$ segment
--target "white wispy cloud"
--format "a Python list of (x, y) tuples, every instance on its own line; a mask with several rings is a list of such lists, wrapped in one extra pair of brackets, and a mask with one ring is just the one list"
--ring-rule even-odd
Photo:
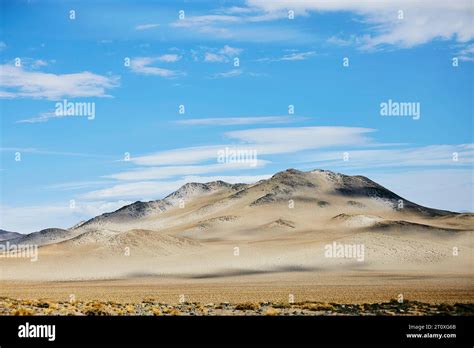
[(279, 59), (283, 61), (288, 61), (305, 60), (310, 57), (312, 57), (316, 55), (316, 52), (312, 51), (308, 51), (310, 52), (297, 52), (288, 54)]
[(26, 70), (22, 67), (17, 67), (13, 65), (4, 64), (0, 66), (0, 98), (42, 98), (55, 100), (63, 98), (94, 97), (109, 97), (108, 90), (119, 86), (119, 76), (108, 76), (100, 75), (85, 71), (85, 72), (66, 74), (57, 74)]
[[(429, 42), (435, 39), (450, 39), (460, 42), (467, 42), (474, 38), (474, 27), (471, 22), (474, 15), (474, 7), (471, 0), (448, 1), (442, 0), (433, 0), (428, 3), (421, 0), (404, 0), (382, 1), (363, 0), (359, 1), (345, 0), (283, 0), (279, 1), (247, 0), (247, 5), (253, 8), (257, 8), (266, 13), (278, 13), (287, 9), (292, 9), (299, 15), (306, 15), (312, 12), (322, 13), (327, 12), (351, 12), (363, 17), (364, 21), (372, 30), (374, 34), (364, 36), (361, 38), (363, 42), (362, 48), (372, 48), (386, 44), (404, 47), (411, 47)], [(403, 18), (399, 19), (399, 11), (403, 11)]]
[(174, 123), (185, 125), (202, 125), (219, 126), (240, 125), (263, 124), (269, 124), (288, 123), (302, 120), (302, 117), (278, 116), (263, 116), (261, 117), (226, 117), (212, 118), (190, 119), (186, 119), (175, 121)]
[(176, 54), (165, 54), (160, 56), (156, 59), (162, 62), (176, 62), (180, 60), (181, 58), (182, 57)]
[(209, 145), (211, 146), (190, 147), (168, 150), (157, 152), (152, 154), (133, 157), (129, 160), (133, 163), (140, 165), (152, 166), (159, 165), (174, 165), (195, 164), (207, 160), (215, 158), (216, 153), (222, 148), (222, 145)]
[(247, 7), (231, 6), (233, 7), (223, 9), (223, 12), (227, 14), (250, 14), (254, 12), (255, 10), (255, 9)]
[(375, 130), (367, 128), (349, 127), (286, 127), (284, 128), (263, 128), (244, 130), (226, 132), (225, 135), (229, 138), (256, 148), (260, 154), (280, 154), (312, 149), (333, 147), (334, 146), (355, 146), (368, 145), (373, 142), (367, 135)]
[(206, 52), (204, 57), (204, 61), (209, 62), (223, 62), (227, 61), (227, 59), (226, 57), (215, 53), (207, 52)]
[(33, 68), (37, 68), (41, 67), (49, 65), (48, 64), (48, 62), (44, 60), (40, 59), (36, 60), (35, 60), (32, 65)]
[(458, 55), (460, 60), (463, 61), (474, 61), (474, 44), (469, 44), (462, 48), (457, 54)]
[(88, 192), (79, 196), (83, 200), (99, 200), (122, 199), (129, 199), (152, 200), (171, 192), (176, 188), (176, 184), (172, 182), (141, 181), (131, 183), (119, 184), (106, 188)]
[(33, 118), (23, 119), (16, 122), (17, 123), (38, 123), (47, 122), (49, 119), (56, 118), (68, 117), (68, 115), (62, 114), (58, 115), (54, 112), (45, 112), (40, 114), (38, 115), (40, 116), (31, 117)]
[[(306, 38), (307, 36), (303, 33), (290, 27), (282, 28), (276, 28), (269, 25), (263, 26), (259, 23), (269, 22), (287, 17), (287, 11), (282, 11), (266, 12), (256, 8), (242, 8), (232, 7), (221, 9), (210, 15), (201, 15), (191, 16), (187, 15), (184, 19), (177, 20), (169, 25), (173, 28), (181, 29), (193, 34), (199, 34), (207, 37), (211, 36), (223, 39), (236, 39), (246, 41), (258, 42), (281, 41), (294, 40), (298, 38)], [(258, 29), (254, 26), (258, 24)]]
[(0, 51), (4, 50), (7, 46), (5, 42), (1, 41), (0, 42)]
[(237, 56), (242, 53), (243, 49), (238, 48), (229, 46), (230, 45), (225, 45), (223, 48), (219, 49), (210, 49), (208, 48), (206, 52), (204, 54), (204, 61), (207, 62), (211, 62), (213, 63), (218, 62), (220, 63), (225, 62), (229, 62), (231, 58), (233, 58)]
[(346, 38), (339, 36), (334, 35), (330, 37), (327, 40), (328, 43), (340, 46), (349, 46), (355, 43), (356, 37), (353, 35), (350, 36)]
[(373, 144), (373, 142), (367, 135), (375, 131), (369, 128), (347, 127), (287, 127), (283, 128), (263, 128), (226, 132), (225, 135), (228, 139), (234, 141), (225, 144), (195, 147), (189, 147), (163, 151), (147, 155), (130, 158), (130, 161), (138, 165), (152, 166), (165, 165), (175, 165), (194, 164), (209, 160), (215, 160), (217, 151), (221, 150), (226, 147), (237, 147), (250, 150), (256, 150), (261, 155), (292, 153), (296, 151), (324, 148), (335, 146), (359, 146)]
[(218, 15), (209, 15), (191, 16), (187, 16), (183, 19), (179, 19), (171, 24), (172, 27), (183, 28), (204, 28), (219, 23), (238, 23), (242, 22), (242, 18), (238, 16), (230, 15), (222, 15), (216, 14)]
[(236, 77), (242, 75), (243, 72), (242, 69), (232, 69), (230, 70), (225, 72), (217, 73), (212, 75), (212, 78), (227, 78)]
[[(455, 1), (433, 0), (428, 4), (423, 0), (398, 0), (384, 1), (362, 0), (358, 1), (348, 0), (281, 0), (277, 1), (257, 0), (247, 0), (245, 6), (237, 6), (215, 10), (213, 14), (190, 16), (172, 23), (171, 27), (186, 29), (195, 33), (230, 39), (238, 39), (247, 41), (276, 40), (303, 40), (308, 38), (305, 31), (289, 27), (283, 28), (263, 26), (262, 23), (269, 23), (288, 18), (288, 10), (293, 10), (296, 17), (309, 16), (313, 13), (321, 14), (339, 12), (352, 13), (356, 21), (365, 24), (368, 30), (364, 30), (364, 34), (357, 35), (351, 34), (347, 37), (333, 35), (327, 42), (342, 45), (355, 45), (360, 48), (370, 50), (388, 45), (405, 48), (412, 47), (426, 43), (436, 39), (451, 40), (465, 44), (474, 39), (474, 27), (471, 22), (474, 15), (474, 7), (471, 0), (459, 0)], [(258, 24), (258, 27), (246, 28), (245, 25)], [(400, 19), (399, 11), (403, 12)]]
[[(141, 168), (105, 176), (105, 178), (130, 181), (131, 180), (137, 181), (142, 180), (165, 179), (177, 176), (184, 176), (222, 172), (232, 171), (246, 169), (253, 169), (262, 167), (269, 163), (268, 161), (256, 159), (255, 163), (244, 163), (246, 162), (238, 163), (217, 163), (218, 152), (216, 151), (214, 155), (214, 160), (215, 164), (210, 164), (190, 166), (169, 166)], [(230, 149), (241, 150), (241, 147), (234, 147)]]
[(138, 30), (145, 30), (152, 29), (156, 28), (160, 26), (160, 24), (156, 23), (151, 23), (149, 24), (141, 24), (136, 26), (135, 29)]
[(236, 56), (240, 54), (243, 50), (239, 48), (232, 47), (227, 45), (226, 45), (221, 49), (218, 52), (229, 57)]
[(184, 74), (180, 71), (162, 68), (161, 67), (151, 66), (153, 64), (158, 61), (161, 61), (160, 57), (135, 57), (137, 58), (132, 58), (130, 63), (130, 67), (132, 71), (138, 74), (149, 75), (155, 75), (170, 78), (182, 75)]
[(223, 8), (217, 11), (213, 14), (187, 16), (183, 19), (180, 19), (170, 24), (174, 27), (192, 28), (197, 30), (214, 29), (218, 29), (217, 25), (226, 24), (239, 24), (265, 22), (286, 18), (288, 15), (287, 10), (261, 11), (261, 9), (257, 7), (231, 7), (229, 8)]
[[(369, 169), (384, 168), (411, 167), (425, 167), (440, 166), (465, 167), (474, 164), (474, 144), (459, 144), (455, 145), (433, 145), (418, 147), (400, 147), (388, 149), (346, 149), (339, 151), (318, 152), (310, 154), (306, 154), (302, 159), (307, 162), (312, 162), (311, 166), (321, 164), (335, 168)], [(343, 152), (347, 152), (350, 158), (346, 161), (343, 161)]]
[(300, 61), (308, 59), (308, 58), (316, 56), (318, 54), (314, 51), (309, 51), (305, 52), (294, 52), (286, 54), (281, 57), (277, 58), (261, 58), (256, 60), (259, 61), (265, 61), (263, 62), (271, 61), (275, 61), (273, 62), (280, 61)]

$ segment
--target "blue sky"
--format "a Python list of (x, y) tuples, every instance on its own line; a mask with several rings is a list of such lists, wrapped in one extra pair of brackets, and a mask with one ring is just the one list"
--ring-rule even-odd
[[(432, 1), (429, 7), (421, 1), (257, 1), (1, 1), (0, 49), (1, 175), (0, 228), (27, 233), (48, 227), (66, 227), (133, 201), (159, 199), (187, 182), (223, 179), (232, 182), (253, 182), (290, 167), (305, 170), (320, 168), (367, 176), (408, 199), (431, 207), (460, 211), (473, 211), (473, 143), (474, 9), (471, 1)], [(381, 116), (381, 104), (391, 100), (397, 103), (416, 103), (420, 108), (420, 116)], [(216, 153), (223, 149), (256, 151), (257, 163), (218, 163)], [(93, 103), (96, 117), (55, 114), (56, 102)], [(185, 113), (179, 114), (179, 105), (184, 105)], [(345, 57), (350, 65), (342, 65)]]

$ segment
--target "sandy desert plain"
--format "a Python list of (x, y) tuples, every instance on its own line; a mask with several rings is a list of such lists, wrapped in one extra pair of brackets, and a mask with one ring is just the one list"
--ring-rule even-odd
[(349, 176), (323, 170), (305, 172), (290, 169), (253, 184), (230, 184), (220, 181), (205, 184), (189, 183), (163, 199), (149, 202), (136, 202), (111, 213), (106, 213), (68, 229), (51, 228), (27, 235), (7, 234), (0, 245), (38, 245), (38, 258), (0, 257), (0, 314), (121, 315), (403, 315), (449, 314), (474, 315), (473, 246), (474, 214), (449, 212), (420, 206), (401, 197), (363, 176)]

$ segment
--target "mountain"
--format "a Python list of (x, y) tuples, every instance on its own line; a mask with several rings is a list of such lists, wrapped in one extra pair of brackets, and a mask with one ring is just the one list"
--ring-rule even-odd
[(234, 185), (220, 181), (205, 183), (187, 183), (171, 194), (160, 200), (145, 202), (138, 201), (129, 205), (123, 207), (111, 213), (106, 213), (82, 223), (77, 229), (83, 230), (92, 230), (102, 228), (109, 228), (121, 230), (132, 228), (139, 221), (146, 221), (154, 218), (161, 217), (161, 215), (169, 210), (173, 210), (180, 209), (180, 204), (185, 206), (190, 203), (193, 199), (197, 200), (210, 199), (218, 194), (234, 193), (246, 185), (238, 184)]
[[(103, 214), (84, 223), (75, 229), (83, 231), (106, 229), (121, 231), (137, 228), (158, 229), (168, 228), (186, 223), (196, 219), (200, 220), (207, 216), (212, 217), (219, 212), (227, 209), (258, 208), (265, 210), (267, 205), (288, 205), (290, 200), (295, 204), (314, 205), (318, 208), (336, 210), (337, 213), (358, 212), (367, 210), (376, 211), (383, 214), (397, 214), (403, 217), (414, 215), (425, 218), (446, 216), (456, 214), (451, 212), (423, 207), (407, 200), (363, 176), (350, 176), (323, 170), (305, 172), (290, 169), (276, 174), (269, 179), (260, 181), (254, 184), (231, 184), (220, 181), (205, 183), (188, 183), (161, 200), (146, 202), (139, 201), (123, 207), (114, 212)], [(245, 214), (255, 215), (250, 209)]]
[(50, 228), (28, 234), (18, 234), (13, 238), (7, 240), (11, 244), (23, 244), (36, 245), (40, 246), (45, 245), (56, 243), (70, 239), (78, 234), (72, 230), (68, 230), (56, 228)]
[(254, 185), (238, 184), (230, 184), (220, 181), (203, 184), (199, 183), (189, 183), (184, 185), (176, 191), (161, 200), (146, 202), (139, 201), (119, 209), (114, 212), (101, 215), (82, 224), (81, 228), (95, 223), (122, 222), (158, 216), (169, 209), (177, 208), (181, 199), (186, 205), (191, 199), (206, 196), (211, 200), (216, 194), (229, 193), (235, 195), (230, 198), (239, 198), (245, 195), (258, 194), (258, 198), (249, 204), (254, 206), (268, 203), (285, 202), (291, 199), (308, 202), (320, 202), (319, 197), (331, 196), (348, 197), (347, 204), (357, 206), (357, 200), (368, 199), (376, 200), (394, 209), (399, 206), (399, 201), (403, 200), (403, 208), (399, 211), (415, 213), (431, 216), (441, 216), (455, 213), (423, 207), (404, 199), (378, 184), (363, 176), (350, 176), (323, 170), (317, 170), (309, 172), (303, 172), (291, 169), (276, 174), (268, 180), (262, 180)]
[(22, 234), (16, 232), (12, 232), (3, 230), (0, 229), (0, 241), (4, 241), (9, 240), (20, 237)]
[[(208, 274), (236, 274), (236, 267), (245, 274), (255, 271), (272, 274), (280, 269), (331, 269), (335, 267), (369, 267), (373, 269), (422, 267), (453, 268), (452, 245), (467, 251), (471, 250), (474, 214), (460, 214), (421, 206), (404, 198), (363, 176), (350, 176), (325, 170), (301, 171), (289, 169), (252, 184), (231, 184), (221, 181), (205, 183), (188, 183), (163, 199), (146, 202), (139, 201), (81, 223), (70, 229), (49, 229), (13, 239), (12, 243), (30, 243), (40, 245), (41, 261), (33, 274), (31, 265), (21, 270), (13, 267), (4, 272), (6, 277), (22, 278), (25, 273), (34, 278), (49, 278), (90, 277), (97, 278), (120, 277), (138, 274), (197, 277)], [(328, 259), (324, 254), (324, 246), (335, 242), (353, 245), (363, 244), (367, 253), (366, 261), (362, 264), (350, 259)], [(48, 265), (61, 263), (60, 273), (49, 274)], [(243, 257), (236, 259), (233, 252), (238, 247)], [(464, 260), (464, 253), (455, 260)]]

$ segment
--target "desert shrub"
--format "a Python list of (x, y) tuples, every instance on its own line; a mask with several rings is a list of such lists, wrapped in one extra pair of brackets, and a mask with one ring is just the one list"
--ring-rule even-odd
[(21, 307), (19, 308), (13, 312), (13, 315), (20, 316), (32, 315), (35, 313), (30, 309)]
[(237, 310), (256, 310), (260, 309), (260, 305), (258, 303), (252, 302), (244, 302), (246, 303), (241, 303), (236, 305), (235, 308)]
[(303, 309), (314, 311), (332, 311), (336, 309), (330, 304), (326, 303), (325, 303), (305, 303), (300, 307)]
[(264, 314), (267, 316), (275, 316), (280, 314), (280, 310), (278, 309), (276, 309), (271, 307), (267, 309)]

